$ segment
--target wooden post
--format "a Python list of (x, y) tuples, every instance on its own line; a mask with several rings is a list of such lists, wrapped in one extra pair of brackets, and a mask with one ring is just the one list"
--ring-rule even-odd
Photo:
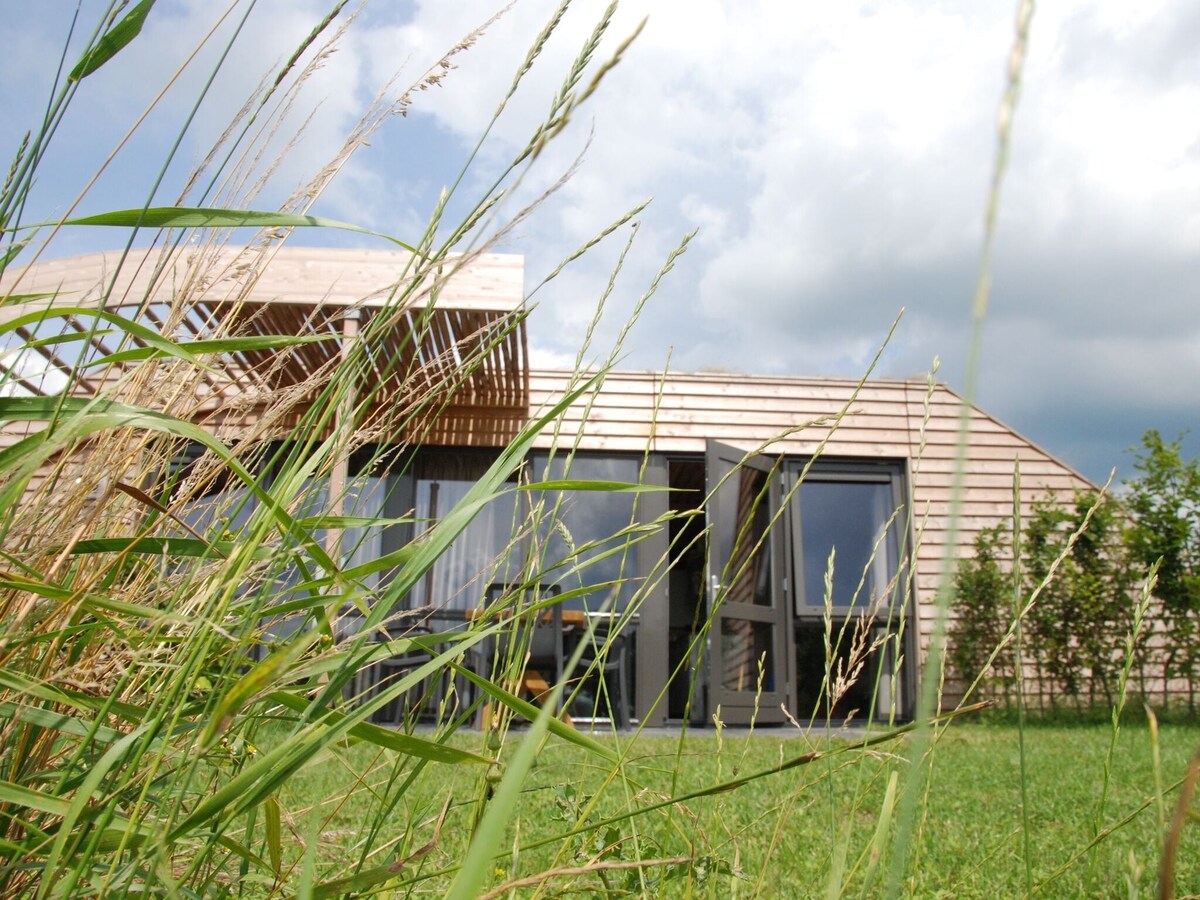
[[(348, 435), (343, 433), (345, 428), (352, 426), (351, 417), (355, 402), (354, 384), (352, 379), (346, 388), (335, 415), (334, 425), (337, 448), (329, 479), (329, 515), (342, 516), (345, 512), (345, 494), (348, 482), (348, 470), (349, 454), (344, 448)], [(341, 357), (343, 364), (348, 360), (353, 344), (359, 333), (361, 310), (353, 308), (345, 311), (342, 317)], [(344, 528), (337, 527), (328, 529), (326, 540), (326, 548), (329, 556), (337, 562), (341, 561)]]

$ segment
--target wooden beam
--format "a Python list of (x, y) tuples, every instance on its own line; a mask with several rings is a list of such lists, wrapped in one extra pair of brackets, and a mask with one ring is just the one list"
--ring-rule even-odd
[[(329, 482), (329, 513), (334, 516), (343, 516), (345, 511), (345, 494), (349, 479), (348, 467), (349, 461), (348, 447), (350, 431), (353, 427), (352, 415), (356, 402), (355, 384), (351, 383), (345, 387), (345, 392), (335, 413), (335, 456)], [(359, 333), (361, 314), (358, 309), (350, 309), (342, 317), (341, 360), (344, 365), (350, 357)], [(344, 528), (336, 527), (327, 530), (327, 551), (333, 560), (340, 562), (343, 548)]]
[[(193, 292), (205, 305), (277, 305), (383, 308), (393, 306), (396, 287), (410, 277), (410, 254), (400, 251), (278, 247), (269, 263), (245, 292), (246, 264), (238, 265), (244, 250), (236, 247), (210, 253), (206, 259), (187, 249), (175, 252), (161, 272), (157, 272), (158, 250), (132, 250), (122, 265), (120, 252), (103, 252), (32, 264), (16, 271), (8, 270), (0, 281), (0, 295), (48, 293), (57, 295), (0, 307), (0, 324), (30, 312), (49, 311), (58, 306), (121, 308), (150, 302), (170, 305), (178, 292)], [(482, 254), (472, 257), (452, 256), (413, 293), (413, 306), (425, 307), (436, 294), (436, 307), (447, 310), (512, 311), (523, 302), (523, 257), (506, 254)], [(193, 267), (199, 266), (204, 276), (202, 283)]]

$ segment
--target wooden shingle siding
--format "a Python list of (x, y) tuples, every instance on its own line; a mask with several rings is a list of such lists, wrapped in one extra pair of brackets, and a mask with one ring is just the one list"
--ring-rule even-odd
[[(913, 558), (919, 630), (927, 640), (934, 612), (933, 598), (952, 560), (970, 553), (976, 534), (1011, 517), (1014, 461), (1021, 464), (1021, 502), (1025, 515), (1048, 491), (1065, 500), (1091, 484), (1010, 428), (972, 408), (957, 535), (949, 531), (963, 402), (951, 390), (924, 379), (856, 381), (851, 379), (744, 375), (720, 372), (692, 373), (619, 372), (608, 375), (599, 390), (573, 402), (556, 429), (560, 446), (596, 452), (703, 456), (708, 440), (800, 458), (820, 452), (825, 458), (898, 462), (907, 474), (913, 516), (922, 534)], [(455, 447), (503, 447), (532, 416), (553, 406), (573, 382), (570, 372), (530, 371), (523, 321), (495, 347), (486, 340), (504, 318), (519, 309), (524, 294), (522, 258), (486, 254), (438, 290), (437, 311), (429, 329), (413, 342), (420, 303), (406, 312), (392, 311), (376, 338), (396, 341), (394, 352), (379, 356), (397, 360), (384, 401), (371, 413), (378, 420), (430, 397), (463, 355), (488, 346), (479, 366), (436, 417), (412, 423), (409, 433), (383, 430), (387, 440)], [(408, 260), (403, 253), (284, 247), (249, 291), (238, 291), (237, 266), (249, 265), (236, 249), (210, 253), (211, 268), (185, 266), (187, 250), (175, 259), (178, 277), (162, 279), (156, 301), (165, 304), (185, 276), (203, 281), (194, 301), (214, 317), (243, 316), (250, 333), (319, 333), (339, 327), (346, 305), (362, 306), (366, 325), (374, 311), (387, 309), (386, 297)], [(228, 358), (220, 380), (191, 379), (175, 389), (190, 392), (173, 407), (230, 441), (266, 422), (280, 386), (301, 386), (337, 354), (337, 342), (307, 344), (289, 360), (263, 350)], [(70, 304), (99, 302), (96, 288), (116, 267), (116, 255), (95, 254), (7, 272), (0, 293), (18, 286), (19, 291), (70, 291)], [(170, 367), (160, 362), (154, 370), (89, 372), (90, 386), (144, 404), (167, 403)], [(153, 256), (143, 266), (125, 265), (109, 305), (138, 302), (146, 294)], [(0, 426), (0, 450), (40, 426), (11, 422)], [(272, 436), (282, 436), (297, 425), (307, 400), (272, 422)], [(1, 321), (19, 314), (28, 304), (10, 304), (0, 314)], [(536, 443), (544, 450), (556, 440), (549, 430)], [(283, 364), (269, 385), (264, 374), (277, 361)]]
[[(956, 548), (947, 547), (962, 401), (944, 385), (929, 386), (927, 381), (874, 381), (864, 385), (848, 379), (762, 377), (720, 373), (615, 373), (607, 376), (599, 393), (573, 403), (559, 432), (561, 446), (572, 446), (578, 433), (580, 451), (682, 454), (703, 454), (707, 440), (717, 439), (749, 451), (796, 428), (767, 447), (767, 452), (801, 457), (816, 454), (824, 441), (823, 458), (872, 459), (906, 462), (916, 524), (923, 531), (914, 558), (914, 582), (922, 647), (927, 643), (935, 615), (933, 600), (947, 569), (947, 559), (968, 555), (978, 532), (1011, 518), (1014, 460), (1021, 460), (1021, 503), (1025, 514), (1049, 491), (1068, 501), (1074, 491), (1092, 487), (1084, 478), (1015, 432), (978, 410), (972, 410)], [(565, 372), (530, 372), (531, 409), (548, 406), (561, 397), (569, 380)], [(539, 446), (550, 447), (552, 438), (544, 434)]]

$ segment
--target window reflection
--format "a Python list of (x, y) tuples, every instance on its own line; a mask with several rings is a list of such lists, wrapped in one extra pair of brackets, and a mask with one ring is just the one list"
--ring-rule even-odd
[[(565, 591), (596, 586), (596, 592), (567, 600), (563, 607), (598, 609), (615, 594), (615, 609), (622, 609), (635, 589), (633, 585), (612, 586), (607, 583), (634, 576), (634, 561), (625, 538), (612, 538), (630, 524), (636, 495), (606, 491), (511, 492), (490, 502), (476, 516), (410, 594), (410, 605), (464, 609), (477, 606), (488, 584), (522, 581), (534, 570), (537, 580)], [(459, 452), (426, 452), (418, 462), (415, 477), (416, 534), (421, 534), (447, 514), (485, 473), (493, 457)], [(532, 460), (530, 479), (637, 482), (640, 464), (637, 458), (577, 456), (568, 463), (565, 457), (536, 454)], [(531, 514), (539, 519), (536, 527), (529, 526)]]
[[(516, 492), (509, 492), (488, 503), (463, 530), (410, 593), (410, 605), (457, 609), (466, 609), (478, 606), (489, 583), (518, 580), (521, 569), (520, 554), (508, 552), (520, 542), (514, 539), (520, 534)], [(486, 472), (493, 460), (490, 456), (470, 453), (431, 453), (422, 455), (417, 464), (415, 479), (416, 509), (416, 535), (427, 532), (462, 500), (470, 489)]]
[[(361, 474), (354, 477), (347, 486), (343, 504), (344, 515), (349, 517), (372, 518), (382, 517), (388, 481), (383, 477)], [(346, 567), (354, 567), (366, 564), (382, 556), (382, 528), (353, 526), (344, 529), (341, 541), (343, 562)], [(376, 588), (379, 583), (379, 573), (372, 573), (363, 581), (368, 588)]]
[[(630, 525), (634, 514), (636, 493), (601, 491), (540, 492), (533, 495), (532, 502), (541, 504), (541, 519), (538, 530), (540, 562), (544, 571), (541, 581), (558, 583), (563, 591), (594, 587), (594, 592), (564, 601), (564, 608), (599, 610), (611, 600), (613, 610), (623, 610), (636, 589), (636, 548), (627, 537), (614, 537)], [(576, 480), (636, 483), (639, 477), (640, 459), (633, 457), (576, 456), (569, 461), (560, 455), (549, 461), (544, 454), (534, 456), (534, 472), (539, 480)]]
[[(622, 609), (636, 588), (631, 584), (615, 587), (608, 583), (635, 577), (634, 545), (614, 535), (631, 525), (636, 494), (605, 491), (510, 491), (492, 500), (480, 510), (408, 594), (404, 606), (467, 609), (478, 607), (489, 584), (524, 581), (530, 571), (540, 572), (536, 579), (565, 591), (596, 586), (593, 593), (566, 601), (566, 607), (597, 609), (615, 596), (615, 609)], [(495, 453), (475, 450), (425, 449), (402, 471), (384, 471), (380, 468), (351, 475), (344, 494), (342, 514), (351, 517), (413, 516), (413, 526), (346, 527), (341, 538), (341, 559), (346, 568), (364, 565), (431, 529), (459, 504), (495, 461)], [(578, 456), (572, 459), (536, 454), (523, 472), (514, 474), (509, 486), (515, 488), (517, 480), (579, 480), (636, 483), (641, 459), (634, 457)], [(220, 492), (188, 506), (182, 517), (201, 533), (219, 535), (222, 530), (238, 531), (252, 516), (257, 502), (243, 490)], [(291, 510), (296, 517), (313, 516), (329, 511), (328, 482), (324, 479), (306, 482)], [(281, 596), (293, 593), (301, 578), (294, 563), (271, 575)], [(368, 589), (383, 589), (392, 573), (372, 573), (363, 580)], [(313, 537), (324, 546), (325, 529), (313, 530)], [(540, 517), (535, 528), (530, 516)]]
[(761, 689), (768, 693), (775, 690), (774, 672), (775, 668), (772, 652), (774, 641), (774, 627), (772, 623), (742, 619), (722, 618), (720, 638), (720, 676), (722, 688), (727, 691), (756, 693), (759, 689), (761, 676)]
[(896, 568), (895, 529), (887, 527), (896, 508), (891, 481), (807, 480), (800, 485), (798, 493), (803, 586), (802, 605), (812, 611), (824, 608), (826, 591), (825, 577), (831, 551), (835, 551), (831, 603), (833, 609), (867, 611), (888, 591), (889, 581)]
[[(259, 499), (248, 488), (241, 488), (219, 491), (182, 504), (177, 514), (193, 531), (211, 540), (237, 540), (240, 532), (248, 525), (258, 509)], [(240, 586), (239, 593), (243, 595), (257, 594), (271, 603), (284, 603), (311, 592), (299, 588), (307, 579), (296, 559), (298, 555), (303, 559), (310, 574), (316, 571), (314, 564), (293, 534), (281, 534), (271, 542), (278, 540), (278, 550), (266, 562), (251, 569)], [(329, 495), (328, 478), (310, 479), (302, 481), (289, 510), (295, 519), (320, 516), (328, 511)], [(266, 616), (260, 622), (266, 638), (279, 641), (301, 627), (306, 619), (304, 613), (285, 616)], [(320, 545), (325, 541), (326, 529), (306, 529)]]
[(715, 524), (712, 536), (715, 558), (726, 562), (720, 578), (727, 587), (726, 602), (771, 606), (773, 602), (770, 545), (767, 535), (770, 528), (770, 505), (767, 491), (770, 473), (746, 466), (737, 469), (720, 487), (711, 502), (712, 519)]

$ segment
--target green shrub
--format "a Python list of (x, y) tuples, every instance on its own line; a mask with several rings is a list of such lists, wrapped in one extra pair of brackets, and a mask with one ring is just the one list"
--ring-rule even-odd
[(1200, 460), (1183, 460), (1181, 438), (1167, 443), (1155, 429), (1143, 435), (1141, 452), (1137, 454), (1134, 466), (1137, 475), (1129, 482), (1126, 501), (1133, 516), (1123, 538), (1132, 559), (1145, 568), (1160, 560), (1155, 596), (1160, 600), (1166, 646), (1161, 652), (1161, 674), (1166, 694), (1166, 683), (1173, 679), (1184, 679), (1187, 684), (1188, 708), (1194, 711), (1196, 707), (1196, 671), (1200, 661)]
[[(1073, 508), (1065, 509), (1047, 499), (1036, 504), (1025, 527), (1023, 568), (1026, 597), (1045, 581), (1045, 586), (1029, 614), (1028, 649), (1036, 667), (1041, 704), (1053, 708), (1065, 701), (1076, 707), (1100, 704), (1111, 706), (1123, 642), (1132, 618), (1134, 579), (1119, 540), (1113, 504), (1103, 503), (1093, 492), (1078, 493)], [(1051, 577), (1051, 568), (1059, 557), (1063, 559)]]
[[(1166, 445), (1151, 431), (1144, 440), (1148, 450), (1121, 501), (1081, 491), (1068, 508), (1048, 496), (1034, 504), (1030, 517), (1022, 523), (1020, 566), (1021, 606), (1029, 605), (1023, 621), (1026, 699), (1033, 710), (1087, 719), (1117, 703), (1117, 689), (1147, 570), (1162, 559), (1146, 624), (1136, 629), (1130, 690), (1163, 709), (1182, 702), (1189, 711), (1196, 708), (1195, 668), (1200, 659), (1197, 615), (1190, 592), (1196, 537), (1197, 465), (1180, 460), (1178, 444)], [(984, 531), (977, 537), (973, 555), (960, 561), (954, 575), (955, 624), (948, 660), (956, 680), (966, 688), (995, 656), (980, 686), (981, 695), (1003, 707), (1014, 703), (1012, 545), (1003, 526)]]
[(1011, 579), (1001, 562), (1012, 554), (1002, 525), (979, 532), (974, 543), (974, 553), (959, 564), (954, 575), (955, 626), (948, 654), (949, 669), (963, 689), (980, 678), (978, 697), (1007, 703), (1015, 678), (1015, 665), (1011, 646), (1007, 646), (993, 659), (993, 650), (1002, 645), (1011, 619)]

